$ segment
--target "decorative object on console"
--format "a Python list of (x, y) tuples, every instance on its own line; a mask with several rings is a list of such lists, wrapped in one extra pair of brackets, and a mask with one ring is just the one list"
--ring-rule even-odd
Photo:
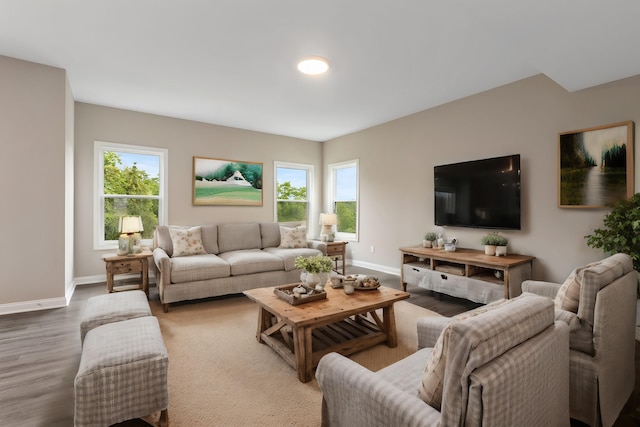
[(131, 255), (137, 252), (133, 248), (137, 248), (139, 253), (140, 232), (143, 231), (143, 226), (141, 216), (123, 216), (119, 218), (118, 229), (120, 235), (118, 245), (118, 255)]
[(559, 133), (558, 200), (559, 207), (574, 208), (594, 208), (611, 207), (618, 201), (633, 197), (634, 191), (634, 156), (633, 152), (634, 126), (633, 120), (609, 125)]
[(192, 201), (193, 205), (230, 205), (253, 206), (263, 206), (262, 180), (263, 176), (263, 164), (256, 162), (244, 162), (211, 158), (197, 157), (193, 156), (193, 188)]
[(322, 230), (320, 235), (321, 241), (326, 242), (333, 242), (335, 235), (333, 230), (333, 226), (337, 225), (337, 214), (333, 213), (321, 213), (320, 215), (319, 224), (322, 225)]
[(423, 247), (427, 248), (431, 248), (433, 245), (434, 241), (437, 241), (437, 237), (436, 233), (432, 232), (427, 232), (424, 237), (423, 242)]
[(485, 248), (485, 254), (488, 255), (502, 256), (506, 256), (508, 239), (504, 236), (496, 232), (491, 233), (487, 234), (481, 238), (481, 243)]
[(444, 248), (446, 252), (455, 252), (457, 243), (457, 239), (455, 238), (454, 238), (449, 242), (445, 243)]

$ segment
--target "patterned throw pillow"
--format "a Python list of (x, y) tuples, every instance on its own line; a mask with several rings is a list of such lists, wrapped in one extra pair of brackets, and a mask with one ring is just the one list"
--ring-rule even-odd
[(289, 228), (280, 226), (280, 230), (281, 240), (279, 248), (307, 248), (307, 242), (306, 237), (307, 231), (306, 226), (300, 226), (293, 228)]
[(600, 260), (575, 269), (565, 281), (556, 294), (555, 303), (556, 308), (576, 313), (578, 312), (580, 295), (581, 282), (584, 271), (599, 266), (604, 260)]
[(559, 289), (555, 299), (555, 307), (559, 309), (572, 312), (577, 313), (579, 304), (580, 290), (581, 285), (579, 275), (579, 269), (574, 269), (572, 272)]
[(207, 253), (203, 246), (201, 235), (201, 228), (198, 226), (187, 229), (183, 229), (169, 228), (169, 232), (171, 237), (173, 248), (173, 257), (178, 257), (183, 256), (205, 254)]
[(451, 327), (455, 324), (464, 320), (487, 312), (507, 304), (513, 300), (503, 299), (498, 301), (458, 315), (453, 317), (445, 328), (441, 333), (433, 348), (430, 358), (424, 370), (419, 390), (419, 397), (430, 406), (441, 411), (442, 398), (444, 383), (444, 377), (446, 365), (448, 343), (451, 332)]

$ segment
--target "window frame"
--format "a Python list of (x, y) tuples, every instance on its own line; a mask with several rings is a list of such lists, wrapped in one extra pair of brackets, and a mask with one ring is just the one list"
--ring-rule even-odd
[[(94, 141), (94, 200), (93, 215), (94, 225), (93, 229), (94, 241), (94, 250), (112, 250), (118, 248), (118, 240), (104, 240), (104, 208), (105, 204), (104, 183), (104, 152), (123, 152), (127, 153), (158, 156), (160, 158), (159, 165), (159, 193), (157, 197), (158, 201), (158, 225), (166, 225), (168, 221), (168, 150), (163, 148), (116, 143), (100, 141)], [(146, 246), (152, 246), (152, 239), (143, 239), (141, 243)]]
[(337, 190), (336, 186), (337, 184), (336, 174), (338, 170), (355, 167), (356, 171), (356, 232), (354, 233), (336, 232), (336, 239), (338, 240), (359, 242), (359, 228), (360, 218), (359, 209), (360, 205), (359, 198), (359, 159), (350, 160), (336, 163), (328, 164), (329, 200), (330, 212), (335, 212), (335, 203), (342, 200), (336, 200)]
[(308, 232), (310, 231), (311, 223), (310, 219), (315, 211), (314, 206), (314, 165), (308, 164), (281, 161), (275, 160), (274, 165), (274, 222), (284, 225), (294, 226), (303, 225), (299, 222), (278, 222), (278, 203), (279, 201), (277, 191), (278, 168), (296, 169), (305, 170), (306, 172), (307, 186), (307, 215), (306, 224)]

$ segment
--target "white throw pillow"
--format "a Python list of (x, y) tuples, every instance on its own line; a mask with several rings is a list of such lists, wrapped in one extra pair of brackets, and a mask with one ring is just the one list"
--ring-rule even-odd
[(191, 228), (185, 229), (169, 228), (169, 232), (171, 237), (173, 248), (173, 257), (178, 257), (183, 256), (205, 254), (207, 253), (203, 246), (201, 235), (201, 229), (198, 225)]
[(280, 226), (280, 233), (281, 237), (280, 248), (307, 248), (307, 240), (306, 238), (307, 230), (306, 226), (300, 226), (293, 228), (289, 228)]

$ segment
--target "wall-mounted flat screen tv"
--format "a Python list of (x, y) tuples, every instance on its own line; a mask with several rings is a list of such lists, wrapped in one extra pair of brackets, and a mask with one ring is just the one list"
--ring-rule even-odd
[(521, 185), (520, 154), (437, 166), (434, 167), (435, 197), (435, 224), (439, 226), (449, 226), (496, 229), (508, 229), (517, 230), (521, 229)]

